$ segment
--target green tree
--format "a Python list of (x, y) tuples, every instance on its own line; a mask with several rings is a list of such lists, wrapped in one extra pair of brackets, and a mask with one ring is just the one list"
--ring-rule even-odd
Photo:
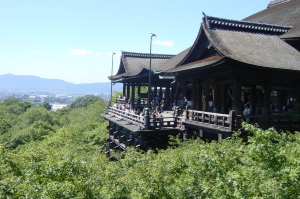
[(78, 98), (76, 98), (74, 102), (71, 105), (70, 103), (70, 108), (74, 109), (75, 108), (81, 108), (86, 107), (100, 99), (102, 97), (91, 95), (85, 95), (85, 96)]
[(52, 105), (47, 102), (43, 102), (41, 105), (41, 107), (42, 107), (49, 111), (52, 109)]

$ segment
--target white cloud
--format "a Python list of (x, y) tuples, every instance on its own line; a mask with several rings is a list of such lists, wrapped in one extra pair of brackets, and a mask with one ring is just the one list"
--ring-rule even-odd
[(75, 56), (88, 55), (93, 53), (85, 49), (80, 50), (78, 49), (72, 49), (71, 48), (70, 53)]
[(165, 47), (169, 47), (174, 46), (174, 45), (173, 41), (168, 41), (164, 40), (166, 41), (155, 40), (153, 43), (155, 45), (164, 46)]
[(30, 53), (37, 54), (41, 54), (41, 51), (35, 50), (37, 51), (33, 51)]
[(100, 56), (101, 54), (101, 52), (96, 52), (95, 54), (96, 56)]

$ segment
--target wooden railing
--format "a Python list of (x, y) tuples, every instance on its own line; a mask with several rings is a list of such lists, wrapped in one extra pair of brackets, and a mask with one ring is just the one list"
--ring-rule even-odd
[(188, 121), (193, 121), (199, 123), (199, 125), (206, 124), (211, 125), (216, 128), (218, 127), (229, 128), (229, 130), (233, 131), (235, 126), (234, 122), (235, 120), (235, 116), (234, 111), (230, 111), (230, 114), (224, 114), (208, 112), (201, 111), (195, 110), (188, 110), (187, 108), (186, 113), (185, 120)]
[(177, 127), (177, 117), (157, 117), (155, 118), (150, 118), (150, 126), (156, 128), (169, 127), (173, 127), (173, 128)]
[(134, 124), (142, 128), (144, 127), (145, 120), (144, 116), (142, 116), (132, 113), (119, 109), (112, 107), (108, 107), (107, 113), (116, 117), (120, 120), (124, 120), (131, 124)]
[(154, 118), (149, 116), (149, 112), (145, 110), (145, 115), (143, 116), (132, 113), (119, 109), (112, 107), (108, 107), (107, 112), (109, 114), (113, 116), (118, 118), (119, 120), (123, 120), (128, 122), (129, 124), (133, 124), (143, 129), (149, 129), (167, 127), (173, 127), (173, 128), (177, 127), (177, 117), (156, 117)]

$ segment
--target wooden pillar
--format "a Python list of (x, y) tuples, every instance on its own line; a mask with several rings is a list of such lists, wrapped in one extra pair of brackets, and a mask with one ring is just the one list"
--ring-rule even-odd
[[(278, 92), (278, 97), (277, 95), (278, 99), (278, 109), (279, 111), (283, 111), (283, 106), (287, 107), (286, 106), (286, 91), (281, 90), (279, 91)], [(297, 98), (296, 101), (297, 103)]]
[(256, 106), (256, 112), (255, 110), (256, 114), (258, 114), (262, 115), (261, 109), (262, 107), (262, 91), (260, 90), (256, 90), (257, 101)]
[(171, 104), (170, 101), (171, 100), (170, 95), (170, 86), (168, 86), (166, 87), (165, 96), (165, 105), (166, 107), (170, 105)]
[(200, 81), (198, 79), (197, 84), (197, 98), (196, 109), (198, 110), (202, 110), (202, 106), (203, 108), (202, 103), (202, 85)]
[(131, 90), (132, 88), (131, 97), (132, 107), (135, 107), (135, 83), (132, 83), (132, 87)]
[(197, 82), (193, 80), (192, 83), (191, 98), (191, 102), (192, 104), (191, 109), (196, 109), (197, 105), (196, 106), (197, 96), (197, 88), (196, 90), (197, 85), (196, 84)]
[(183, 81), (182, 84), (182, 93), (180, 101), (181, 99), (181, 106), (183, 109), (184, 105), (184, 101), (183, 98), (186, 97), (186, 81)]
[(138, 86), (137, 89), (138, 95), (142, 94), (141, 93), (140, 89), (141, 91), (140, 87), (141, 89), (141, 84), (136, 85)]
[(229, 108), (228, 105), (228, 86), (222, 86), (221, 89), (221, 98), (220, 111), (222, 113), (228, 113)]
[(264, 106), (263, 104), (264, 109), (263, 114), (264, 116), (268, 116), (270, 115), (270, 111), (271, 97), (271, 87), (269, 83), (267, 83), (266, 85), (265, 83), (264, 90)]
[(123, 97), (125, 95), (126, 89), (126, 83), (123, 83)]
[[(172, 85), (171, 90), (171, 101), (172, 107), (175, 100), (175, 95), (176, 87)], [(176, 103), (176, 102), (175, 101), (175, 103)]]
[(159, 93), (159, 97), (161, 101), (163, 98), (162, 91), (162, 87), (160, 85), (159, 90), (160, 88)]
[(214, 96), (213, 96), (215, 108), (217, 108), (217, 112), (219, 113), (221, 112), (220, 107), (220, 92), (221, 94), (220, 90), (221, 90), (219, 86), (217, 81), (215, 82), (214, 83)]
[(127, 89), (126, 87), (127, 91), (127, 92), (126, 96), (128, 100), (130, 97), (130, 84), (132, 83), (127, 83)]
[(156, 99), (155, 98), (157, 94), (157, 86), (154, 86), (154, 94), (152, 99)]
[(201, 129), (200, 128), (199, 133), (200, 138), (204, 137), (203, 136), (203, 130)]
[[(296, 94), (295, 96), (296, 100), (295, 102), (298, 103), (300, 103), (300, 86), (299, 83), (295, 90)], [(295, 104), (294, 103), (294, 105), (295, 105)]]
[(256, 95), (257, 92), (256, 91), (256, 87), (254, 84), (252, 87), (251, 85), (250, 92), (250, 99), (249, 97), (250, 105), (250, 114), (252, 115), (256, 115), (256, 100), (257, 102)]
[(235, 114), (237, 115), (241, 115), (242, 114), (241, 105), (242, 107), (241, 100), (241, 85), (240, 81), (236, 79), (234, 83), (233, 94), (233, 99), (234, 97), (233, 104), (233, 110), (235, 110)]
[(203, 101), (204, 99), (203, 106), (203, 111), (208, 111), (208, 107), (209, 95), (209, 86), (210, 85), (206, 84), (204, 86), (204, 94)]
[(218, 136), (218, 141), (222, 141), (222, 134), (219, 133)]

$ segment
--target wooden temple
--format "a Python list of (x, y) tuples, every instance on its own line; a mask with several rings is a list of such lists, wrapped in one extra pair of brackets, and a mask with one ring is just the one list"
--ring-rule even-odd
[[(295, 104), (300, 102), (300, 0), (279, 1), (277, 0), (270, 3), (267, 9), (250, 16), (242, 20), (232, 20), (210, 16), (203, 14), (202, 22), (197, 36), (192, 46), (176, 55), (166, 55), (152, 54), (152, 61), (151, 82), (152, 80), (151, 101), (157, 96), (164, 101), (167, 108), (174, 103), (180, 108), (186, 108), (182, 113), (177, 110), (176, 115), (159, 120), (152, 118), (147, 109), (142, 116), (128, 115), (119, 111), (113, 107), (108, 108), (108, 113), (101, 115), (109, 121), (109, 143), (112, 148), (125, 148), (130, 145), (138, 146), (144, 149), (165, 146), (169, 135), (180, 135), (184, 138), (192, 137), (196, 135), (208, 139), (220, 139), (225, 136), (230, 136), (235, 130), (240, 129), (243, 121), (257, 124), (262, 128), (274, 127), (278, 129), (293, 131), (300, 130), (300, 121), (292, 118), (285, 112), (293, 112)], [(123, 94), (132, 99), (133, 107), (142, 108), (148, 104), (147, 92), (141, 93), (141, 87), (148, 87), (149, 62), (150, 54), (122, 52), (119, 69), (116, 75), (109, 77), (110, 81), (123, 83)], [(246, 106), (249, 110), (248, 115), (243, 115)], [(184, 96), (188, 101), (188, 106), (184, 106)], [(135, 100), (140, 96), (142, 102)]]

